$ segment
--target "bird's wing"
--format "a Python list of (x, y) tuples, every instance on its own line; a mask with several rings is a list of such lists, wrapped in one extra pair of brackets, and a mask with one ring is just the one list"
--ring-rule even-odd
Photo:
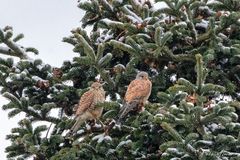
[(126, 102), (130, 102), (136, 100), (136, 99), (140, 99), (146, 97), (148, 97), (151, 91), (151, 82), (147, 80), (143, 80), (135, 79), (137, 80), (133, 80), (129, 85), (125, 95), (125, 98), (124, 98)]
[(94, 99), (94, 95), (93, 91), (88, 91), (84, 93), (80, 99), (80, 100), (77, 111), (76, 110), (76, 115), (79, 115), (83, 113), (90, 107), (91, 107), (92, 104)]

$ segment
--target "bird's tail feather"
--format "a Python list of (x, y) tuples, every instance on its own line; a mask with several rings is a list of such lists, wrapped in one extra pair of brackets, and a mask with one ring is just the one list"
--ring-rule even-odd
[(120, 110), (117, 122), (121, 122), (123, 118), (125, 118), (128, 113), (134, 110), (138, 107), (138, 102), (136, 101), (134, 101), (130, 103), (125, 103)]
[(82, 123), (83, 124), (85, 121), (84, 117), (80, 116), (76, 117), (75, 120), (76, 120), (74, 124), (70, 130), (72, 134), (78, 131), (78, 130)]

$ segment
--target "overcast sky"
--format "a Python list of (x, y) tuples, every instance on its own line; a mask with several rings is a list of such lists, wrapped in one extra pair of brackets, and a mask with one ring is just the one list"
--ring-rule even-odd
[[(83, 14), (83, 13), (77, 6), (77, 0), (0, 0), (0, 29), (7, 25), (12, 26), (15, 34), (18, 33), (24, 33), (25, 37), (23, 40), (19, 41), (20, 45), (34, 47), (38, 49), (40, 53), (38, 57), (30, 56), (36, 58), (40, 58), (46, 63), (50, 64), (54, 66), (60, 66), (64, 60), (71, 60), (75, 55), (72, 51), (72, 46), (66, 43), (61, 42), (62, 38), (66, 36), (70, 35), (70, 30), (79, 26), (80, 26), (80, 20)], [(7, 112), (0, 109), (1, 124), (0, 141), (0, 160), (6, 160), (6, 155), (4, 152), (4, 148), (10, 144), (9, 142), (5, 140), (5, 136), (10, 133), (11, 128), (17, 127), (17, 122), (22, 116), (20, 115), (12, 119), (8, 119)], [(6, 103), (6, 100), (0, 97), (0, 105)], [(1, 53), (0, 57), (2, 57)]]

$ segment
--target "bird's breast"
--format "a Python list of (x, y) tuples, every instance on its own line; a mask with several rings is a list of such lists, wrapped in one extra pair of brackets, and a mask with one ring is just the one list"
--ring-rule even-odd
[(105, 92), (103, 91), (99, 91), (95, 93), (94, 97), (95, 103), (104, 102), (105, 100)]

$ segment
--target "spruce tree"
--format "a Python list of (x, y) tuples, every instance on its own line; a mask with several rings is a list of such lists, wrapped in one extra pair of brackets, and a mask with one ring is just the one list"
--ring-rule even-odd
[[(5, 137), (12, 143), (6, 149), (8, 159), (25, 159), (31, 156), (36, 160), (103, 159), (143, 159), (184, 159), (188, 160), (227, 159), (234, 160), (240, 158), (240, 125), (238, 117), (239, 105), (240, 57), (240, 0), (158, 0), (154, 2), (149, 0), (93, 0), (80, 2), (78, 7), (85, 11), (80, 27), (73, 29), (70, 36), (63, 38), (63, 41), (73, 46), (73, 51), (79, 54), (70, 61), (65, 61), (60, 68), (56, 68), (43, 62), (39, 59), (32, 59), (28, 58), (29, 51), (38, 54), (37, 49), (30, 47), (22, 47), (18, 41), (23, 38), (22, 34), (14, 36), (12, 27), (0, 28), (0, 54), (18, 57), (19, 61), (14, 62), (12, 58), (0, 58), (0, 76), (1, 94), (10, 101), (1, 108), (7, 111), (10, 119), (20, 113), (25, 113), (25, 118)], [(95, 124), (88, 122), (82, 125), (77, 133), (71, 136), (67, 134), (74, 122), (74, 113), (80, 97), (87, 91), (89, 86), (97, 78), (107, 83), (104, 87), (107, 97), (106, 102), (97, 105), (104, 107), (103, 115)], [(145, 105), (145, 110), (139, 113), (130, 113), (120, 124), (116, 122), (119, 111), (123, 103), (123, 99), (127, 86), (135, 77), (138, 71), (147, 71), (153, 84), (149, 103)], [(44, 122), (48, 124), (38, 125), (34, 122)]]

